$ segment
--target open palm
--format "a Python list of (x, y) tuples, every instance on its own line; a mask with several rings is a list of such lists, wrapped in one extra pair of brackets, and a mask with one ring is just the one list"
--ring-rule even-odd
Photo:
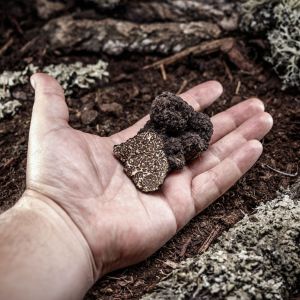
[[(35, 74), (32, 78), (35, 88), (35, 100), (30, 131), (27, 173), (27, 193), (34, 193), (50, 200), (54, 207), (59, 206), (67, 213), (86, 239), (95, 260), (97, 277), (114, 269), (138, 262), (150, 255), (167, 241), (192, 218), (215, 200), (229, 188), (256, 162), (262, 151), (262, 145), (258, 141), (272, 128), (272, 117), (264, 111), (264, 106), (260, 100), (250, 99), (212, 117), (214, 133), (209, 149), (199, 158), (183, 169), (169, 174), (160, 191), (148, 194), (139, 191), (125, 174), (121, 165), (112, 154), (113, 145), (122, 142), (136, 134), (146, 121), (146, 117), (131, 127), (110, 137), (100, 137), (75, 130), (68, 125), (68, 110), (61, 87), (54, 79), (44, 74)], [(197, 110), (203, 109), (208, 106), (220, 96), (222, 89), (219, 83), (211, 81), (199, 85), (180, 96)]]

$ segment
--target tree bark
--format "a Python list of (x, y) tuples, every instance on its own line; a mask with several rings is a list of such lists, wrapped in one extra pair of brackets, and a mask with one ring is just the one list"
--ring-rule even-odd
[(193, 0), (175, 0), (157, 1), (129, 1), (123, 8), (123, 16), (125, 19), (137, 22), (150, 22), (161, 21), (184, 22), (197, 21), (201, 20), (208, 21), (212, 21), (218, 24), (226, 30), (233, 30), (237, 28), (238, 22), (239, 3), (232, 1), (225, 0), (215, 1)]
[(158, 53), (165, 54), (177, 52), (187, 47), (195, 45), (204, 40), (216, 39), (220, 36), (221, 30), (218, 26), (212, 23), (203, 21), (184, 23), (162, 23), (140, 24), (112, 19), (95, 20), (75, 19), (71, 16), (66, 16), (50, 21), (44, 28), (42, 34), (46, 34), (49, 43), (52, 49), (60, 49), (66, 52), (79, 51), (104, 52), (111, 55), (118, 55), (124, 52), (151, 53)]
[(210, 0), (166, 0), (162, 1), (156, 0), (141, 0), (137, 1), (115, 0), (81, 0), (89, 3), (93, 3), (101, 11), (112, 10), (116, 18), (120, 18), (135, 22), (143, 23), (172, 21), (173, 22), (208, 21), (209, 20), (215, 22), (225, 30), (235, 30), (238, 26), (238, 21), (240, 9), (240, 3), (232, 0), (220, 0), (216, 1)]

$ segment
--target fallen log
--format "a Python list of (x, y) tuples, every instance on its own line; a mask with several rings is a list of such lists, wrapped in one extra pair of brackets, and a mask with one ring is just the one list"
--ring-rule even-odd
[(46, 36), (52, 49), (60, 49), (66, 52), (77, 51), (103, 52), (112, 55), (118, 55), (124, 52), (151, 53), (157, 53), (166, 54), (178, 52), (187, 47), (199, 44), (201, 41), (219, 38), (222, 30), (215, 24), (208, 22), (202, 21), (186, 23), (161, 23), (139, 24), (107, 18), (102, 20), (76, 19), (71, 16), (66, 16), (51, 21), (44, 26), (42, 34)]
[(129, 1), (121, 0), (82, 0), (83, 2), (92, 3), (101, 11), (110, 10), (114, 10), (116, 11), (115, 15), (118, 19), (118, 15), (124, 19), (136, 22), (154, 22), (161, 21), (184, 22), (197, 21), (201, 20), (208, 21), (212, 21), (218, 24), (225, 30), (235, 30), (238, 25), (238, 18), (240, 10), (240, 3), (236, 1), (222, 0), (217, 1), (209, 0), (164, 0), (166, 1), (152, 0)]
[(186, 22), (203, 20), (206, 21), (212, 21), (216, 23), (226, 30), (235, 30), (238, 26), (238, 20), (240, 5), (238, 2), (225, 0), (217, 1), (191, 0), (172, 0), (160, 1), (154, 0), (155, 1), (128, 1), (122, 8), (122, 17), (128, 20), (139, 22), (171, 21), (174, 22)]
[(289, 190), (281, 193), (273, 200), (260, 206), (253, 215), (246, 216), (231, 229), (220, 237), (217, 243), (201, 256), (197, 256), (184, 261), (158, 285), (152, 293), (143, 297), (142, 300), (191, 299), (288, 299), (292, 292), (298, 292), (300, 280), (300, 182), (299, 182)]

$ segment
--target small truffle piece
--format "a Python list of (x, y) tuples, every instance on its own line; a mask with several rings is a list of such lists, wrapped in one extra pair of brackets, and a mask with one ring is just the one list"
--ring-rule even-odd
[(165, 92), (155, 98), (152, 104), (150, 114), (150, 120), (140, 130), (136, 136), (119, 145), (114, 146), (113, 153), (123, 164), (125, 173), (132, 179), (137, 188), (145, 192), (157, 191), (163, 183), (167, 173), (173, 170), (181, 169), (190, 161), (198, 157), (204, 151), (208, 148), (209, 142), (213, 132), (213, 126), (208, 116), (202, 113), (194, 111), (194, 109), (178, 96), (168, 92)]
[(187, 162), (193, 159), (194, 159), (200, 155), (200, 153), (207, 149), (207, 144), (198, 134), (190, 132), (189, 132), (182, 136), (182, 143), (184, 146), (184, 155)]
[(120, 161), (124, 163), (124, 171), (132, 180), (139, 189), (145, 192), (157, 191), (165, 178), (169, 169), (168, 161), (163, 149), (164, 145), (162, 140), (159, 135), (152, 131), (148, 131), (139, 134), (124, 143), (114, 146), (114, 154)]

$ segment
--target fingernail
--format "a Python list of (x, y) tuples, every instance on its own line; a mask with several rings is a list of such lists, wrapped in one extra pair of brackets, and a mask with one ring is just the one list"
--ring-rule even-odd
[(31, 76), (30, 81), (31, 85), (34, 90), (36, 86), (36, 84), (33, 78)]

